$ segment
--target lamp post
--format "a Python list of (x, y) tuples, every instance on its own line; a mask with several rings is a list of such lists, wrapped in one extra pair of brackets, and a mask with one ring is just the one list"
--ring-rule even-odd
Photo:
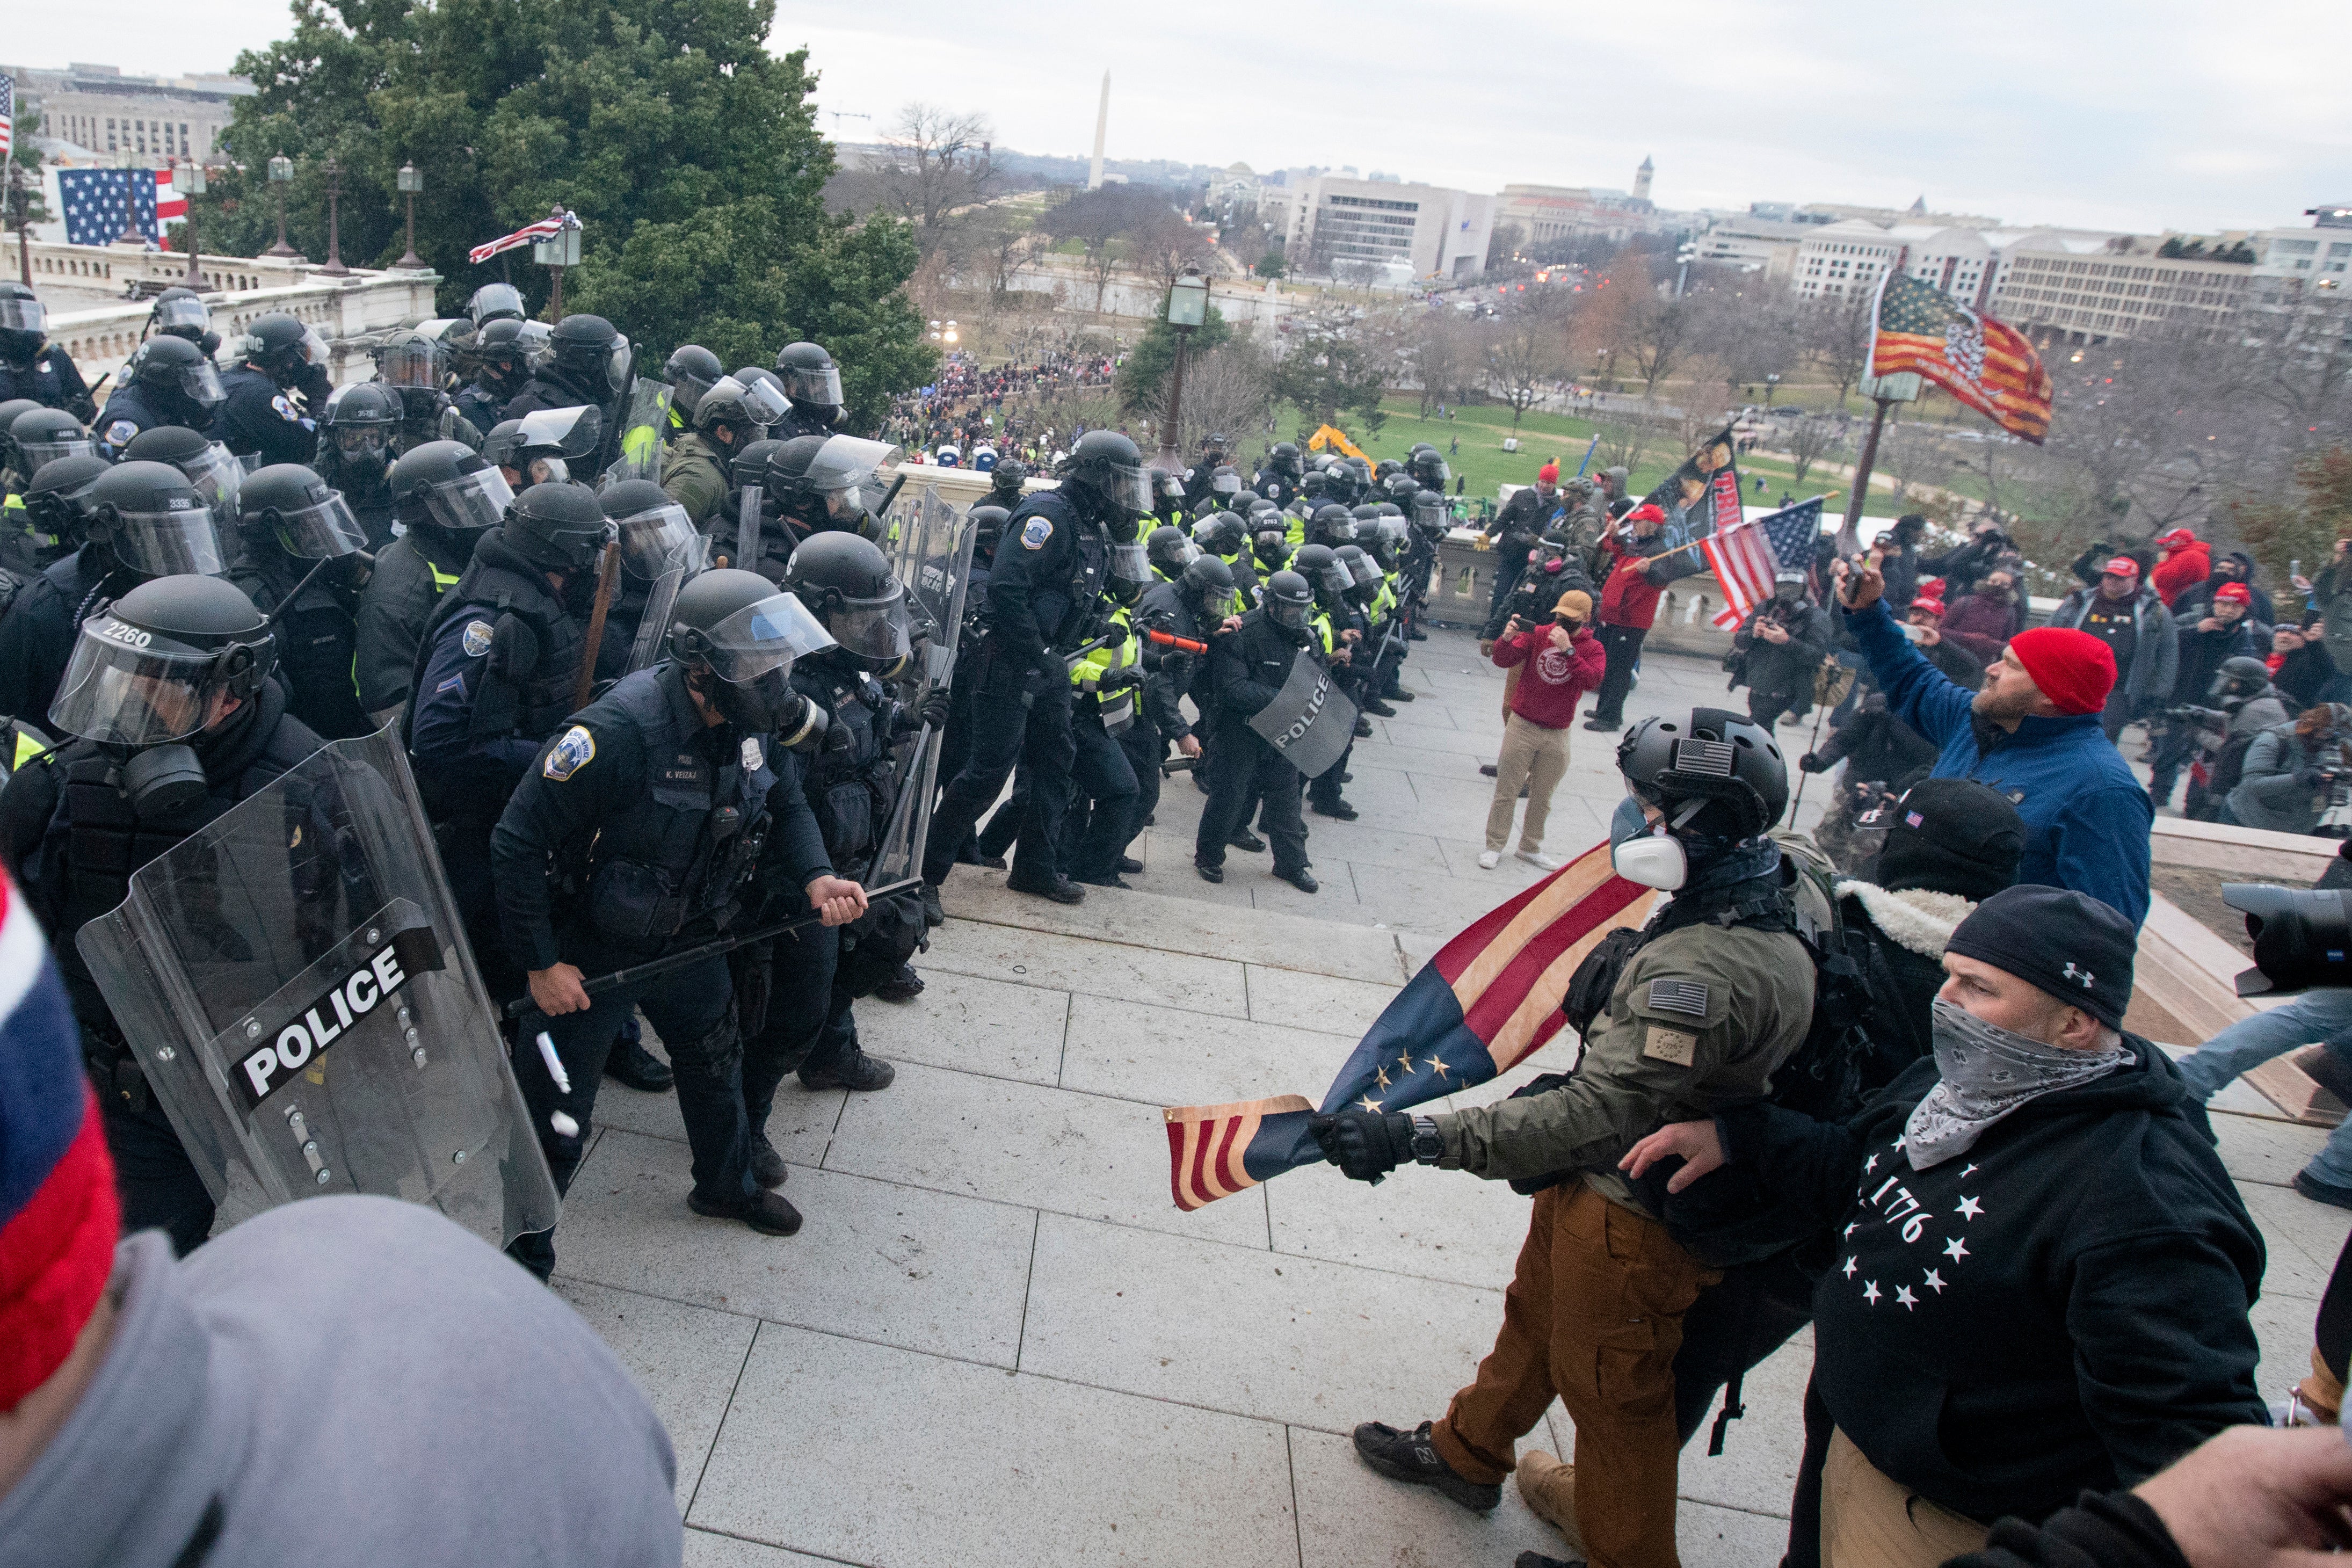
[[(140, 232), (136, 220), (136, 205), (126, 189), (125, 203), (125, 229), (112, 243), (144, 246), (147, 237)], [(117, 156), (119, 166), (126, 170), (134, 168), (133, 154), (125, 151)]]
[(1160, 446), (1156, 464), (1171, 474), (1181, 470), (1182, 460), (1177, 443), (1182, 383), (1189, 336), (1204, 324), (1210, 286), (1194, 267), (1188, 267), (1171, 283), (1165, 318), (1177, 338), (1167, 406), (1160, 421)]
[(299, 255), (288, 240), (286, 227), (286, 191), (293, 177), (294, 168), (292, 160), (281, 153), (271, 157), (268, 163), (268, 181), (276, 197), (278, 236), (276, 243), (264, 253), (275, 258), (292, 258)]
[(331, 154), (324, 164), (330, 211), (329, 255), (325, 263), (320, 269), (321, 275), (338, 278), (348, 277), (352, 270), (341, 260), (339, 246), (340, 164)]
[(29, 198), (24, 185), (24, 168), (12, 156), (8, 162), (9, 186), (16, 202), (21, 281), (29, 289), (33, 280), (29, 259)]
[[(562, 318), (562, 287), (566, 268), (581, 263), (581, 231), (576, 220), (567, 221), (551, 235), (532, 243), (533, 262), (549, 267), (552, 273), (550, 314), (550, 322), (560, 322)], [(570, 220), (570, 216), (560, 203), (551, 206), (549, 217)]]
[(406, 247), (404, 256), (394, 265), (400, 269), (425, 269), (427, 266), (417, 254), (415, 246), (415, 195), (424, 187), (421, 173), (411, 163), (404, 163), (397, 173), (397, 188), (404, 195), (406, 207), (405, 223)]
[(188, 288), (202, 293), (204, 286), (200, 267), (196, 199), (205, 195), (208, 187), (205, 170), (200, 163), (192, 162), (184, 165), (184, 184), (180, 192), (186, 205), (185, 229), (188, 255), (184, 281)]
[(1766, 385), (1766, 404), (1768, 408), (1771, 407), (1777, 389), (1782, 378), (1780, 372), (1769, 372), (1764, 378)]

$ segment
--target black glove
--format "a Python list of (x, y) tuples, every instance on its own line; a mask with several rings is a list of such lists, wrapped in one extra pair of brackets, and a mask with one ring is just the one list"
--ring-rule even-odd
[(1412, 1155), (1412, 1119), (1404, 1113), (1373, 1113), (1349, 1108), (1335, 1115), (1318, 1115), (1310, 1120), (1309, 1130), (1325, 1154), (1349, 1178), (1376, 1184)]
[(1799, 761), (1800, 771), (1808, 773), (1814, 773), (1826, 771), (1832, 765), (1820, 757), (1818, 753), (1809, 752), (1801, 756)]
[(2307, 767), (2299, 771), (2294, 776), (2295, 782), (2302, 787), (2315, 789), (2320, 786), (2325, 781), (2326, 776), (2323, 771), (2315, 767)]
[(747, 1041), (762, 1033), (772, 993), (773, 942), (754, 943), (737, 951), (736, 998), (740, 1038)]
[(1128, 666), (1113, 671), (1100, 679), (1097, 685), (1097, 691), (1107, 693), (1141, 685), (1145, 678), (1140, 667)]

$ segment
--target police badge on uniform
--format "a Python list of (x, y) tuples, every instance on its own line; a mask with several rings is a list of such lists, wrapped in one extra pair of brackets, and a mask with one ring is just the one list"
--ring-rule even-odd
[(101, 439), (105, 445), (119, 447), (126, 445), (140, 433), (139, 428), (133, 422), (127, 420), (118, 420), (108, 426)]
[(1051, 537), (1053, 524), (1049, 519), (1040, 516), (1033, 516), (1024, 525), (1021, 538), (1024, 547), (1033, 550), (1040, 549)]
[(463, 650), (467, 657), (479, 658), (488, 653), (492, 644), (494, 630), (490, 623), (476, 619), (465, 628), (462, 638)]
[(547, 753), (542, 768), (544, 777), (558, 782), (566, 781), (582, 766), (593, 759), (595, 752), (593, 737), (584, 727), (575, 724), (566, 731)]
[(745, 737), (740, 743), (740, 763), (745, 772), (756, 772), (763, 765), (764, 758), (763, 750), (758, 739), (751, 737)]

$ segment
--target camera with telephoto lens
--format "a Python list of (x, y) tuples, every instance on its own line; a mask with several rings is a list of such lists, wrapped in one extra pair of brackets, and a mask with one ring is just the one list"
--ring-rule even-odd
[(2256, 883), (2225, 883), (2221, 889), (2224, 903), (2243, 914), (2248, 937), (2252, 942), (2255, 966), (2236, 975), (2235, 988), (2239, 996), (2277, 996), (2315, 988), (2352, 988), (2352, 891), (2330, 888), (2305, 890)]

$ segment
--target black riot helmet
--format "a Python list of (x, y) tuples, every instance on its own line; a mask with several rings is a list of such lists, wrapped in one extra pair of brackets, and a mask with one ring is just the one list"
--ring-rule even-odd
[(1172, 580), (1182, 573), (1186, 565), (1200, 553), (1198, 547), (1176, 526), (1164, 524), (1152, 530), (1145, 540), (1146, 555), (1150, 566), (1165, 577)]
[(2207, 691), (2208, 699), (2242, 702), (2260, 695), (2271, 685), (2270, 670), (2263, 659), (2242, 655), (2223, 660), (2217, 669)]
[(1617, 763), (1632, 794), (1664, 812), (1667, 833), (1679, 837), (1689, 831), (1746, 840), (1778, 824), (1788, 805), (1787, 763), (1770, 731), (1740, 714), (1718, 709), (1700, 708), (1645, 719), (1625, 731), (1617, 748)]
[(1407, 514), (1411, 514), (1422, 487), (1410, 474), (1401, 472), (1391, 477), (1382, 487), (1387, 500)]
[[(769, 467), (772, 460), (788, 443), (772, 438), (760, 438), (752, 441), (739, 450), (729, 464), (729, 477), (731, 489), (739, 490), (745, 485), (766, 486)], [(766, 499), (772, 503), (777, 499), (771, 493)]]
[(266, 374), (281, 388), (295, 387), (310, 379), (313, 372), (325, 370), (330, 353), (317, 331), (289, 313), (274, 311), (258, 316), (248, 324), (240, 349), (245, 364)]
[(617, 528), (622, 567), (634, 578), (650, 583), (673, 568), (693, 569), (700, 563), (703, 541), (685, 510), (654, 481), (634, 478), (610, 486), (600, 496), (605, 514)]
[(1142, 457), (1131, 439), (1114, 430), (1096, 429), (1081, 437), (1062, 465), (1060, 478), (1063, 489), (1115, 531), (1130, 536), (1134, 526), (1153, 510), (1153, 497)]
[(26, 476), (37, 472), (45, 464), (63, 458), (93, 455), (94, 447), (81, 423), (61, 409), (37, 406), (17, 414), (13, 420), (0, 426), (6, 433), (6, 444), (14, 448), (19, 471)]
[(13, 280), (0, 284), (0, 357), (21, 364), (38, 353), (46, 340), (46, 308), (29, 287)]
[(1232, 569), (1224, 561), (1213, 554), (1202, 554), (1186, 564), (1180, 579), (1180, 593), (1192, 607), (1204, 627), (1211, 627), (1235, 611), (1237, 597)]
[(607, 518), (594, 491), (581, 483), (553, 482), (532, 486), (515, 499), (501, 527), (499, 538), (524, 558), (550, 572), (577, 574), (593, 568), (604, 545), (614, 541), (618, 531)]
[(1202, 551), (1217, 556), (1230, 558), (1247, 547), (1248, 542), (1247, 527), (1243, 519), (1230, 510), (1209, 513), (1194, 524), (1192, 542)]
[(1369, 553), (1357, 544), (1350, 543), (1338, 547), (1334, 553), (1338, 561), (1349, 573), (1351, 585), (1356, 591), (1359, 602), (1368, 602), (1382, 578), (1380, 568)]
[(39, 467), (19, 498), (27, 525), (37, 536), (45, 536), (48, 542), (37, 550), (45, 564), (83, 543), (88, 539), (88, 495), (98, 479), (112, 470), (113, 466), (94, 454), (59, 458)]
[(15, 420), (25, 414), (47, 406), (34, 398), (14, 398), (0, 403), (0, 457), (7, 457), (6, 449), (10, 445), (10, 434)]
[(149, 324), (154, 335), (176, 337), (199, 348), (208, 358), (220, 341), (211, 331), (209, 310), (197, 292), (177, 285), (158, 294), (151, 310)]
[(824, 735), (824, 709), (803, 699), (788, 684), (793, 662), (835, 645), (832, 638), (796, 596), (782, 591), (758, 574), (730, 567), (702, 572), (679, 590), (672, 609), (666, 646), (670, 658), (688, 672), (689, 679), (727, 720), (751, 734), (775, 734), (786, 746), (802, 747)]
[(246, 479), (240, 494), (239, 530), (251, 545), (271, 541), (289, 555), (308, 559), (330, 559), (355, 553), (365, 549), (366, 536), (341, 493), (330, 486), (310, 467), (291, 463), (265, 466)]
[(570, 463), (591, 457), (600, 446), (604, 423), (603, 411), (594, 405), (582, 405), (532, 410), (516, 420), (500, 421), (483, 439), (482, 455), (513, 475), (513, 482), (522, 489), (551, 482), (567, 482), (571, 478)]
[(476, 290), (467, 306), (478, 335), (488, 323), (502, 320), (523, 321), (526, 315), (520, 293), (511, 285), (503, 282), (486, 285)]
[(1320, 469), (1307, 472), (1298, 482), (1297, 487), (1300, 495), (1311, 503), (1320, 500), (1329, 489), (1329, 482)]
[(126, 367), (125, 379), (208, 412), (226, 401), (226, 395), (213, 362), (196, 344), (178, 336), (155, 336), (142, 343)]
[(406, 416), (401, 394), (393, 387), (372, 382), (339, 386), (330, 396), (320, 416), (321, 452), (331, 452), (344, 468), (362, 475), (381, 471), (388, 466), (390, 441)]
[(445, 389), (449, 375), (451, 354), (449, 346), (444, 339), (413, 329), (395, 331), (383, 342), (370, 349), (379, 382), (405, 393), (412, 390), (428, 390), (437, 395)]
[(971, 507), (968, 516), (975, 530), (973, 554), (975, 562), (984, 563), (992, 560), (1010, 515), (1009, 509), (992, 504), (981, 504)]
[(684, 416), (691, 418), (702, 395), (725, 375), (724, 367), (712, 352), (697, 344), (684, 344), (673, 351), (664, 366), (664, 377), (674, 387), (673, 406)]
[(170, 464), (126, 459), (93, 483), (84, 499), (91, 540), (104, 543), (122, 565), (152, 578), (181, 574), (218, 574), (226, 567), (215, 515), (184, 474)]
[(1269, 451), (1267, 466), (1278, 474), (1296, 479), (1300, 472), (1301, 463), (1299, 449), (1294, 442), (1276, 442)]
[(861, 531), (874, 523), (868, 502), (879, 499), (878, 472), (898, 458), (898, 449), (891, 444), (841, 435), (798, 437), (782, 443), (769, 458), (765, 482), (778, 500), (779, 509), (814, 528)]
[(1017, 458), (1006, 458), (999, 460), (991, 473), (991, 502), (1003, 506), (1008, 511), (1018, 505), (1029, 475), (1027, 466)]
[(1336, 599), (1354, 584), (1352, 576), (1332, 548), (1323, 543), (1307, 543), (1297, 550), (1290, 563), (1292, 569), (1313, 585), (1318, 598)]
[(399, 458), (391, 470), (390, 488), (396, 514), (405, 527), (437, 526), (457, 536), (473, 536), (501, 522), (515, 495), (498, 465), (456, 440), (437, 440), (419, 445)]
[(773, 371), (791, 404), (809, 410), (833, 423), (838, 420), (844, 400), (839, 370), (829, 353), (817, 343), (803, 341), (787, 345), (777, 353)]
[(1306, 542), (1337, 546), (1352, 542), (1356, 536), (1355, 521), (1349, 508), (1335, 502), (1328, 502), (1316, 509), (1306, 522), (1304, 530)]
[(478, 330), (473, 350), (477, 377), (488, 389), (509, 397), (519, 395), (529, 380), (532, 352), (524, 331), (525, 323), (514, 318), (499, 318)]
[(1433, 447), (1415, 451), (1409, 459), (1406, 467), (1412, 478), (1425, 487), (1442, 489), (1452, 479), (1450, 467), (1443, 457)]
[[(188, 742), (258, 692), (276, 663), (276, 641), (270, 623), (243, 591), (219, 577), (174, 574), (147, 582), (94, 611), (83, 621), (47, 718), (59, 731), (134, 753)], [(161, 778), (134, 757), (124, 768), (123, 785), (146, 811), (190, 804), (205, 787), (200, 762), (191, 754), (169, 760)]]
[(1404, 465), (1398, 460), (1383, 458), (1375, 464), (1372, 472), (1372, 480), (1375, 488), (1384, 489), (1391, 477), (1402, 471)]
[(238, 492), (245, 475), (244, 468), (223, 444), (183, 426), (156, 426), (138, 434), (123, 447), (123, 460), (163, 462), (180, 469), (224, 525), (234, 521), (238, 510)]
[(1285, 570), (1276, 572), (1267, 579), (1264, 605), (1269, 620), (1295, 642), (1304, 644), (1315, 597), (1313, 589), (1306, 577), (1296, 572)]
[[(1211, 475), (1210, 489), (1218, 499), (1217, 504), (1229, 507), (1239, 495), (1244, 487), (1239, 474), (1230, 466), (1220, 462)], [(1214, 437), (1221, 442), (1223, 437)]]
[(556, 364), (580, 384), (620, 389), (628, 372), (628, 341), (606, 319), (590, 313), (569, 314), (555, 325), (550, 341), (551, 355)]
[(842, 649), (865, 668), (887, 676), (902, 668), (910, 651), (910, 632), (904, 589), (879, 547), (855, 533), (831, 531), (813, 535), (794, 548), (781, 584), (804, 605)]
[(746, 382), (737, 375), (723, 376), (702, 395), (695, 409), (694, 428), (709, 435), (724, 449), (736, 450), (762, 438), (765, 428), (780, 421), (789, 410), (771, 384), (758, 381)]

